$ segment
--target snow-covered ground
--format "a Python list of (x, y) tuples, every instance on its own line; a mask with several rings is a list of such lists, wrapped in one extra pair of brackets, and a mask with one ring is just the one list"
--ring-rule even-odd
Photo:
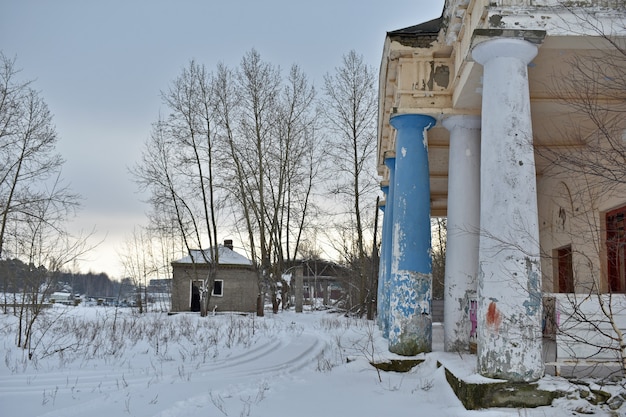
[[(533, 409), (497, 409), (466, 411), (447, 384), (443, 369), (436, 366), (437, 359), (446, 354), (436, 352), (426, 356), (426, 361), (408, 373), (378, 372), (368, 362), (392, 357), (377, 328), (370, 322), (326, 312), (268, 314), (262, 318), (246, 315), (218, 315), (205, 318), (190, 314), (167, 315), (162, 313), (150, 313), (140, 316), (130, 310), (105, 307), (72, 307), (54, 306), (40, 318), (31, 349), (33, 358), (28, 360), (28, 351), (15, 347), (17, 319), (11, 315), (0, 315), (0, 340), (3, 355), (0, 376), (0, 416), (95, 417), (128, 416), (276, 416), (357, 416), (361, 417), (402, 416), (568, 416), (590, 413), (600, 416), (613, 416), (607, 406), (595, 406), (579, 398), (577, 387), (560, 378), (546, 377), (542, 384), (571, 392), (569, 398), (555, 400), (552, 406)], [(457, 356), (458, 366), (472, 372), (472, 356)], [(435, 350), (441, 350), (441, 327), (435, 326)], [(609, 386), (602, 389), (619, 393), (621, 386)], [(626, 404), (615, 413), (626, 412)]]

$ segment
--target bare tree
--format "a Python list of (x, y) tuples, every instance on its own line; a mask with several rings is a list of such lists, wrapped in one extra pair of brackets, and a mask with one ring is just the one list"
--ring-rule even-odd
[[(149, 215), (149, 225), (145, 228), (150, 238), (154, 258), (154, 271), (156, 279), (166, 279), (172, 277), (173, 271), (171, 264), (172, 260), (185, 251), (184, 243), (181, 237), (175, 216), (168, 212), (156, 211), (152, 211)], [(171, 292), (172, 290), (171, 281), (162, 281), (170, 284), (163, 285), (159, 285), (158, 304), (161, 311), (168, 311), (171, 305)]]
[(214, 163), (216, 159), (216, 137), (213, 124), (214, 116), (213, 90), (211, 76), (203, 66), (191, 61), (189, 65), (162, 95), (163, 102), (168, 106), (170, 113), (167, 118), (156, 123), (141, 163), (133, 172), (141, 186), (152, 189), (151, 201), (156, 210), (163, 210), (174, 215), (187, 252), (191, 256), (193, 250), (199, 248), (203, 260), (192, 258), (193, 264), (201, 260), (209, 266), (207, 275), (201, 278), (203, 283), (200, 290), (201, 300), (201, 315), (206, 316), (219, 260), (219, 255), (217, 235), (219, 200), (219, 190), (216, 183)]
[(256, 235), (249, 240), (250, 247), (253, 253), (258, 250), (259, 279), (260, 289), (259, 312), (262, 307), (265, 285), (269, 288), (271, 300), (276, 310), (276, 276), (272, 268), (273, 256), (280, 256), (275, 250), (277, 246), (275, 240), (277, 226), (275, 208), (272, 204), (272, 197), (280, 198), (278, 191), (273, 194), (274, 179), (280, 176), (280, 167), (276, 162), (280, 156), (279, 142), (276, 134), (279, 121), (279, 97), (281, 81), (280, 69), (269, 63), (263, 61), (257, 51), (253, 50), (245, 55), (236, 74), (237, 91), (241, 100), (240, 121), (238, 128), (240, 135), (236, 138), (237, 142), (235, 147), (231, 146), (236, 152), (231, 156), (239, 161), (244, 169), (244, 177), (240, 179), (245, 193), (238, 200), (243, 201), (250, 218), (245, 221), (249, 229), (248, 236)]
[(433, 285), (432, 295), (433, 299), (443, 299), (444, 294), (445, 265), (447, 241), (447, 218), (439, 217), (431, 218), (431, 227), (434, 244), (432, 250)]
[[(37, 209), (31, 208), (29, 215), (23, 218), (18, 239), (18, 257), (22, 258), (27, 260), (28, 270), (19, 284), (21, 288), (20, 302), (16, 306), (16, 314), (18, 318), (18, 324), (17, 345), (29, 350), (29, 359), (34, 355), (33, 333), (34, 325), (44, 310), (47, 296), (54, 290), (60, 274), (94, 247), (88, 244), (90, 235), (74, 237), (62, 228), (66, 217), (54, 202), (43, 199), (37, 205)], [(55, 194), (54, 188), (48, 192), (50, 196)]]
[[(39, 217), (39, 205), (43, 202), (54, 207), (55, 216), (68, 214), (78, 206), (78, 198), (67, 187), (63, 187), (57, 177), (63, 163), (62, 157), (55, 152), (57, 137), (52, 120), (52, 116), (46, 104), (37, 91), (30, 87), (31, 83), (18, 80), (19, 71), (15, 64), (16, 60), (8, 58), (0, 52), (0, 258), (4, 257), (7, 240), (15, 237), (10, 234), (11, 226), (21, 218)], [(44, 187), (51, 180), (55, 182), (51, 192)]]
[(240, 219), (241, 233), (247, 237), (247, 247), (258, 268), (259, 286), (259, 303), (258, 313), (262, 314), (264, 293), (268, 290), (275, 310), (279, 309), (277, 295), (280, 286), (284, 297), (286, 286), (281, 281), (281, 274), (287, 262), (297, 256), (303, 232), (309, 223), (309, 213), (313, 210), (312, 195), (319, 168), (318, 149), (315, 144), (316, 126), (316, 116), (313, 110), (315, 94), (306, 77), (296, 65), (292, 67), (285, 82), (281, 76), (280, 69), (262, 60), (258, 52), (253, 50), (245, 55), (236, 72), (220, 65), (217, 75), (217, 110), (221, 134), (225, 141), (231, 166), (230, 177), (235, 185), (230, 187), (233, 212)]
[(18, 346), (31, 349), (33, 325), (42, 311), (45, 294), (53, 289), (55, 275), (82, 256), (90, 249), (87, 244), (89, 236), (71, 236), (65, 228), (65, 223), (78, 207), (80, 199), (61, 180), (62, 157), (55, 151), (57, 136), (49, 109), (39, 93), (31, 87), (32, 82), (20, 80), (15, 58), (11, 59), (0, 52), (0, 259), (16, 258), (22, 260), (29, 265), (29, 271), (11, 286), (16, 293), (14, 297), (15, 312), (19, 322), (17, 340)]
[(288, 261), (295, 259), (298, 254), (303, 235), (310, 222), (310, 212), (316, 208), (311, 196), (315, 190), (316, 180), (320, 179), (322, 164), (318, 159), (322, 157), (317, 140), (317, 112), (313, 111), (316, 90), (309, 84), (307, 77), (295, 64), (290, 70), (282, 96), (282, 103), (279, 114), (279, 134), (282, 164), (278, 192), (280, 200), (276, 201), (278, 230), (277, 241), (281, 242), (278, 249), (285, 253), (279, 257)]
[(124, 269), (125, 277), (130, 278), (134, 284), (136, 292), (135, 297), (138, 309), (140, 314), (148, 311), (148, 297), (147, 290), (149, 277), (154, 275), (158, 269), (154, 257), (151, 237), (148, 231), (142, 228), (135, 228), (132, 233), (126, 240), (120, 256)]
[(366, 304), (372, 300), (376, 291), (368, 283), (372, 267), (370, 255), (371, 251), (367, 249), (371, 234), (372, 221), (376, 208), (372, 208), (375, 197), (376, 186), (374, 153), (376, 148), (377, 93), (375, 87), (376, 78), (375, 71), (365, 63), (363, 56), (358, 55), (354, 50), (343, 56), (342, 65), (336, 68), (334, 74), (327, 74), (324, 78), (324, 97), (321, 103), (330, 137), (328, 152), (338, 176), (331, 191), (344, 206), (336, 227), (344, 230), (338, 236), (343, 240), (339, 245), (346, 262), (351, 265), (355, 273), (353, 287), (358, 289), (354, 303), (358, 307), (360, 312), (364, 312)]
[(209, 265), (208, 274), (200, 291), (201, 299), (201, 315), (206, 316), (219, 261), (219, 253), (217, 232), (218, 192), (216, 184), (214, 163), (215, 159), (216, 137), (213, 124), (214, 120), (212, 82), (211, 77), (204, 67), (192, 61), (168, 91), (162, 94), (164, 101), (173, 111), (168, 120), (169, 133), (177, 142), (178, 159), (182, 174), (187, 176), (186, 183), (190, 185), (187, 190), (189, 197), (186, 201), (192, 201), (193, 196), (199, 196), (199, 203), (196, 210), (197, 214), (192, 216), (195, 239), (200, 249), (204, 249), (201, 242), (204, 237), (209, 241), (209, 256), (206, 250), (200, 250), (205, 263)]
[[(131, 280), (136, 290), (136, 299), (139, 313), (147, 312), (150, 300), (150, 279), (161, 279), (172, 275), (171, 261), (185, 250), (180, 238), (180, 230), (174, 219), (167, 213), (157, 213), (153, 212), (149, 215), (150, 225), (146, 227), (137, 226), (127, 238), (119, 254), (124, 269), (125, 277)], [(168, 298), (164, 299), (162, 290), (152, 296), (158, 296), (158, 307), (163, 311), (170, 308), (169, 298), (171, 290), (168, 285), (167, 292)], [(160, 290), (164, 289), (162, 285), (158, 285)]]

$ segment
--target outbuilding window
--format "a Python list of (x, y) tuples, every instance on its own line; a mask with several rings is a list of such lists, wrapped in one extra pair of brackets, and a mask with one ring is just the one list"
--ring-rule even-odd
[(223, 296), (223, 280), (214, 280), (212, 295), (215, 296)]

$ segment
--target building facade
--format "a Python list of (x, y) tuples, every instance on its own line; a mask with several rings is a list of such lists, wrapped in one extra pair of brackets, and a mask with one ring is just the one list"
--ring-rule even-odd
[[(591, 0), (574, 3), (551, 0), (446, 0), (441, 18), (387, 33), (381, 65), (379, 95), (378, 169), (385, 198), (379, 293), (379, 325), (388, 338), (390, 351), (410, 355), (432, 350), (431, 323), (430, 216), (448, 216), (444, 322), (446, 351), (468, 351), (472, 328), (470, 311), (474, 311), (478, 371), (484, 376), (515, 381), (533, 381), (543, 376), (546, 359), (543, 344), (547, 322), (553, 321), (560, 330), (570, 317), (578, 295), (594, 295), (596, 312), (608, 293), (615, 306), (625, 306), (626, 278), (624, 219), (626, 212), (626, 180), (623, 173), (624, 155), (615, 145), (626, 141), (625, 90), (615, 87), (626, 70), (626, 60), (623, 54), (626, 36), (626, 12), (624, 2)], [(564, 350), (567, 334), (558, 329), (555, 337)], [(546, 317), (545, 300), (549, 300), (554, 316)]]

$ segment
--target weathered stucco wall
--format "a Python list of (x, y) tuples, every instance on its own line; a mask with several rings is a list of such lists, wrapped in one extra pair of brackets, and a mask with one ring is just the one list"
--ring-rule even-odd
[(572, 247), (572, 264), (574, 272), (575, 292), (582, 293), (597, 292), (593, 285), (599, 283), (601, 292), (607, 291), (605, 240), (604, 225), (606, 212), (626, 204), (626, 183), (612, 183), (611, 191), (607, 192), (606, 182), (595, 179), (574, 169), (566, 169), (552, 166), (547, 173), (540, 175), (537, 182), (540, 232), (540, 242), (542, 254), (542, 270), (544, 278), (543, 292), (558, 292), (556, 256), (555, 250), (568, 245)]

